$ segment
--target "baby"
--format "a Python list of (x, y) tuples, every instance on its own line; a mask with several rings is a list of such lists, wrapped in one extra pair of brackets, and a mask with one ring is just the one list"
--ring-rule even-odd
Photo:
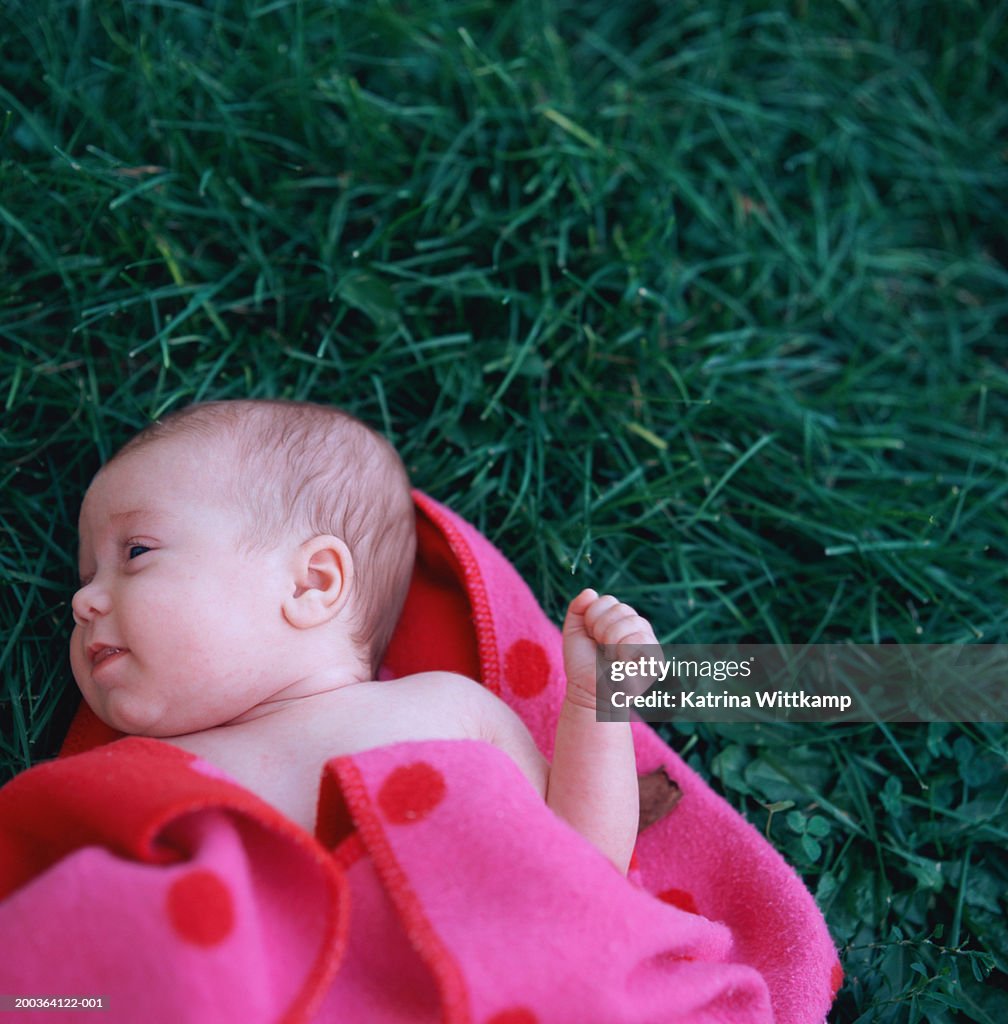
[(569, 604), (562, 632), (567, 691), (559, 719), (552, 765), (545, 761), (519, 716), (476, 681), (446, 671), (377, 682), (376, 674), (404, 603), (414, 564), (415, 525), (408, 473), (387, 440), (341, 410), (307, 403), (243, 400), (194, 404), (153, 424), (127, 443), (94, 477), (79, 513), (81, 586), (72, 599), (71, 669), (87, 703), (104, 722), (125, 733), (158, 738), (210, 761), (307, 830), (313, 831), (321, 768), (332, 757), (407, 740), (474, 739), (492, 743), (509, 755), (548, 804), (625, 873), (636, 837), (638, 806), (636, 769), (629, 724), (595, 721), (595, 652), (597, 643), (658, 643), (648, 623), (616, 598), (585, 589)]

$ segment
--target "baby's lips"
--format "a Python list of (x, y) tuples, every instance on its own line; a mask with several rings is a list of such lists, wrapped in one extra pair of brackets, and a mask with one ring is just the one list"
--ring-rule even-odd
[(126, 648), (104, 642), (95, 642), (87, 646), (87, 655), (92, 667), (95, 668), (103, 661), (115, 654), (121, 653), (127, 650)]

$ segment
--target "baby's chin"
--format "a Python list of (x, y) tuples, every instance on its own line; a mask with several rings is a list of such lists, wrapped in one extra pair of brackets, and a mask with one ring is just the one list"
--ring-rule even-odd
[(163, 738), (178, 734), (181, 730), (166, 714), (168, 709), (162, 705), (136, 699), (134, 695), (117, 691), (111, 691), (105, 695), (105, 700), (88, 702), (93, 712), (106, 724), (120, 732), (128, 735), (155, 738)]

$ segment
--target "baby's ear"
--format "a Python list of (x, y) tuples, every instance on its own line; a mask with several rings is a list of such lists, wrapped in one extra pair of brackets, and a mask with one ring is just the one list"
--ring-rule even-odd
[(328, 622), (338, 614), (347, 603), (353, 584), (353, 563), (348, 547), (341, 539), (331, 535), (318, 535), (298, 547), (293, 556), (292, 570), (292, 593), (284, 599), (282, 607), (285, 619), (296, 628), (305, 629)]

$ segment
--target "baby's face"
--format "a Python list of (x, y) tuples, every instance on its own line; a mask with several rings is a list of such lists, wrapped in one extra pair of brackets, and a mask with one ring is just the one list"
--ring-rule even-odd
[(71, 666), (87, 704), (107, 723), (128, 734), (172, 736), (206, 729), (235, 719), (287, 684), (290, 629), (282, 617), (281, 602), (289, 581), (289, 563), (282, 549), (248, 555), (239, 550), (241, 520), (238, 510), (228, 503), (219, 482), (231, 471), (227, 449), (173, 438), (143, 447), (116, 460), (95, 477), (81, 508), (79, 562), (82, 584), (72, 600), (75, 624), (71, 640)]

